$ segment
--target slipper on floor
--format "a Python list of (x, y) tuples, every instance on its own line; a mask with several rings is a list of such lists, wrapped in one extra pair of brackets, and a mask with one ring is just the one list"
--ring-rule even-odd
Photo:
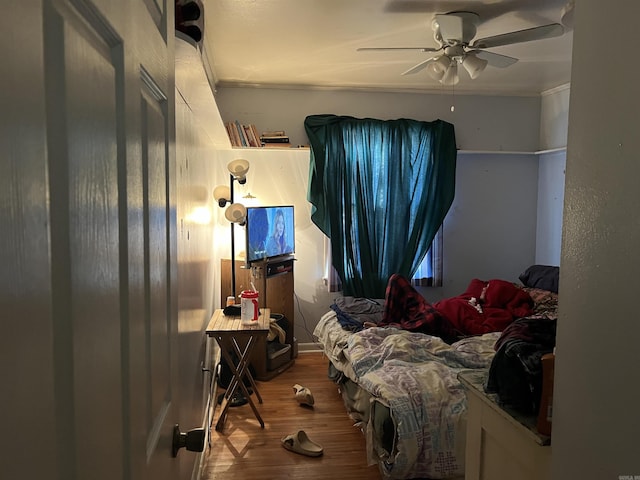
[(314, 457), (321, 456), (323, 453), (323, 447), (320, 445), (310, 440), (306, 433), (302, 429), (296, 433), (282, 438), (281, 443), (285, 449), (304, 455)]
[[(236, 407), (244, 405), (248, 403), (248, 401), (244, 395), (237, 391), (229, 401), (229, 407)], [(221, 405), (226, 394), (225, 391), (218, 396), (217, 401), (217, 405)]]
[(314, 406), (314, 397), (309, 389), (298, 384), (295, 384), (293, 387), (295, 393), (295, 397), (297, 401), (301, 404), (305, 404), (310, 406)]

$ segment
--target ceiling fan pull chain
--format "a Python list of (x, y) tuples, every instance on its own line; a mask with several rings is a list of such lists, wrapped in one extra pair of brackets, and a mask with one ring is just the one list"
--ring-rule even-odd
[(455, 112), (455, 84), (452, 84), (452, 102), (450, 110), (452, 113)]

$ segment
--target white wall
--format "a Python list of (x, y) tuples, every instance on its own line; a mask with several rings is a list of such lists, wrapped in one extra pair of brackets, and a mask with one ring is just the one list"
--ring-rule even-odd
[[(216, 95), (216, 102), (225, 121), (238, 120), (242, 123), (255, 123), (259, 130), (284, 129), (292, 138), (293, 143), (307, 143), (303, 127), (304, 118), (309, 114), (330, 113), (379, 118), (412, 118), (429, 121), (439, 118), (455, 123), (457, 144), (465, 150), (483, 150), (532, 152), (538, 149), (540, 130), (540, 97), (491, 97), (455, 96), (455, 113), (450, 112), (452, 98), (450, 94), (436, 95), (331, 91), (313, 91), (241, 88), (221, 88)], [(424, 296), (433, 301), (462, 293), (472, 278), (503, 278), (515, 281), (524, 269), (535, 262), (538, 183), (538, 158), (535, 154), (475, 153), (466, 151), (458, 155), (456, 197), (445, 222), (445, 242), (444, 255), (445, 283), (442, 288), (422, 289)], [(296, 254), (295, 293), (299, 308), (296, 313), (296, 335), (301, 343), (311, 342), (313, 328), (321, 315), (327, 311), (335, 295), (326, 292), (322, 280), (322, 233), (309, 221), (310, 205), (307, 200), (309, 150), (234, 149), (219, 151), (219, 182), (226, 181), (224, 166), (227, 160), (244, 156), (253, 163), (246, 187), (263, 204), (294, 204), (296, 208)], [(229, 258), (228, 222), (221, 218), (216, 227), (215, 245), (219, 256)], [(302, 134), (304, 141), (296, 141)]]
[(476, 278), (487, 280), (497, 278), (517, 281), (518, 275), (534, 262), (536, 234), (537, 160), (535, 155), (520, 155), (470, 154), (460, 153), (457, 158), (456, 193), (454, 201), (444, 223), (444, 284), (442, 288), (422, 289), (423, 295), (432, 301), (457, 295), (463, 292), (471, 279)]
[(640, 425), (640, 385), (638, 381), (638, 340), (640, 333), (638, 318), (638, 278), (640, 226), (637, 210), (640, 200), (638, 181), (640, 175), (638, 121), (640, 98), (636, 93), (640, 72), (638, 65), (624, 56), (611, 54), (611, 43), (624, 44), (634, 41), (637, 34), (637, 19), (638, 3), (634, 0), (613, 0), (609, 2), (591, 1), (576, 2), (571, 95), (569, 120), (564, 225), (560, 277), (560, 298), (554, 392), (552, 479), (559, 480), (578, 478), (588, 480), (631, 478), (640, 475), (639, 439)]
[(544, 93), (541, 98), (541, 121), (539, 150), (550, 150), (566, 147), (568, 126), (568, 115), (570, 95), (570, 90), (569, 85), (567, 85)]
[(566, 152), (563, 148), (563, 150), (540, 154), (538, 164), (537, 224), (536, 231), (536, 245), (535, 264), (559, 266), (560, 262), (564, 195)]
[[(206, 413), (213, 367), (213, 361), (218, 348), (212, 338), (207, 342), (205, 331), (213, 311), (214, 279), (218, 274), (212, 250), (213, 226), (206, 216), (212, 212), (211, 193), (214, 185), (213, 172), (219, 146), (230, 145), (225, 131), (221, 137), (219, 130), (208, 128), (217, 119), (221, 123), (198, 53), (192, 45), (176, 39), (176, 173), (177, 201), (176, 208), (177, 228), (177, 278), (178, 330), (180, 341), (180, 347), (177, 354), (177, 367), (181, 373), (176, 387), (180, 392), (181, 405), (179, 423), (194, 428), (199, 425), (208, 430)], [(206, 452), (195, 454), (195, 465), (181, 464), (182, 469), (193, 468), (194, 472), (183, 472), (185, 478), (195, 478), (206, 459)]]
[[(180, 335), (180, 348), (176, 356), (180, 373), (177, 388), (181, 393), (180, 425), (206, 426), (206, 411), (211, 373), (202, 371), (203, 366), (212, 367), (211, 357), (208, 353), (205, 330), (212, 313), (212, 291), (211, 287), (213, 266), (211, 247), (212, 232), (210, 226), (198, 218), (199, 209), (210, 209), (209, 198), (211, 177), (208, 159), (211, 151), (206, 152), (201, 148), (206, 142), (194, 121), (191, 110), (180, 95), (176, 95), (176, 123), (177, 205), (178, 230), (177, 235), (177, 273), (178, 331)], [(207, 455), (197, 454), (196, 470)], [(211, 339), (210, 344), (216, 343)]]
[(536, 264), (559, 265), (560, 259), (563, 215), (567, 136), (570, 89), (568, 85), (543, 93), (541, 100), (540, 154), (539, 159), (536, 246)]
[[(516, 97), (452, 95), (450, 89), (443, 89), (443, 94), (395, 93), (331, 90), (307, 90), (260, 88), (225, 87), (217, 90), (216, 99), (222, 118), (226, 121), (236, 120), (244, 124), (255, 124), (259, 132), (266, 130), (285, 130), (294, 145), (309, 143), (303, 126), (307, 115), (326, 114), (348, 115), (360, 118), (367, 117), (382, 119), (409, 118), (422, 121), (445, 120), (455, 125), (457, 146), (463, 150), (508, 151), (535, 151), (539, 149), (540, 97)], [(455, 111), (451, 112), (451, 104), (455, 104)]]

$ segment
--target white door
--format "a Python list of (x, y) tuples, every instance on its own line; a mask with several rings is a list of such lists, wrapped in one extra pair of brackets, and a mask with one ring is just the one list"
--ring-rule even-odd
[(194, 461), (183, 454), (174, 459), (171, 450), (173, 426), (177, 421), (175, 330), (177, 325), (175, 253), (176, 248), (174, 147), (173, 0), (4, 0), (2, 6), (1, 81), (2, 97), (0, 187), (0, 286), (2, 321), (0, 372), (3, 384), (0, 403), (5, 431), (0, 462), (2, 478), (56, 478), (68, 480), (179, 479), (179, 461)]

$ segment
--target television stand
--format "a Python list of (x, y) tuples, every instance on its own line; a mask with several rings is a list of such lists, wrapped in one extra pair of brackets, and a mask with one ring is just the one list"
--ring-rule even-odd
[[(262, 381), (269, 380), (293, 365), (297, 351), (294, 334), (294, 257), (282, 257), (275, 260), (253, 263), (251, 268), (246, 268), (245, 262), (237, 261), (235, 265), (236, 279), (236, 299), (243, 290), (251, 289), (252, 282), (259, 293), (259, 308), (269, 308), (272, 313), (272, 317), (279, 313), (284, 316), (285, 321), (279, 322), (286, 324), (285, 333), (285, 342), (278, 345), (269, 345), (266, 338), (258, 338), (253, 353), (251, 363), (256, 373), (256, 379)], [(221, 259), (221, 305), (224, 306), (231, 289), (231, 259)]]

